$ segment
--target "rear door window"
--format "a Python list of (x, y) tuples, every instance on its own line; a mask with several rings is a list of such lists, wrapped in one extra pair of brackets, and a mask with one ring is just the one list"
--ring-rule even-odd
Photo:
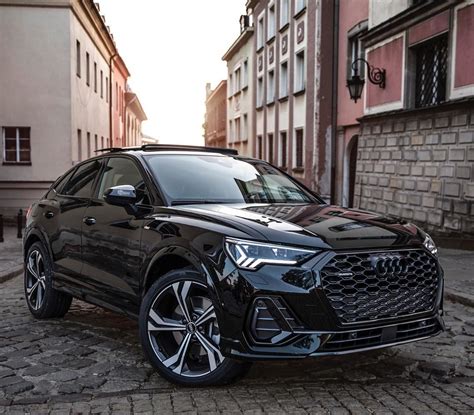
[(61, 190), (60, 194), (84, 198), (90, 198), (92, 191), (94, 182), (101, 166), (101, 160), (94, 160), (78, 167), (75, 171), (72, 176), (64, 185)]

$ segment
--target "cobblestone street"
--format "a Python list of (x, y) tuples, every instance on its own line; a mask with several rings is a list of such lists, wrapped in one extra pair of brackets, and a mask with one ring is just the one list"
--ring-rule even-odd
[(195, 389), (177, 388), (159, 377), (143, 358), (137, 335), (137, 324), (132, 321), (76, 300), (64, 320), (37, 321), (31, 317), (24, 302), (21, 276), (0, 285), (0, 413), (120, 413), (156, 412), (161, 414), (175, 412), (204, 413), (374, 413), (471, 413), (474, 409), (474, 313), (472, 309), (447, 302), (446, 307), (447, 332), (435, 338), (387, 350), (335, 358), (324, 358), (293, 362), (269, 363), (256, 363), (248, 376), (237, 384), (221, 388)]

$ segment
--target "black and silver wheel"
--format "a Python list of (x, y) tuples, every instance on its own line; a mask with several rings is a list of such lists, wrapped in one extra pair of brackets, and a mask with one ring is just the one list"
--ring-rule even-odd
[(219, 350), (220, 335), (218, 323), (212, 302), (209, 297), (207, 287), (201, 276), (196, 271), (174, 271), (160, 278), (150, 289), (145, 297), (141, 308), (140, 319), (140, 334), (143, 347), (147, 356), (163, 377), (175, 383), (190, 386), (199, 386), (228, 383), (248, 370), (249, 365), (224, 357)]
[(52, 268), (50, 259), (47, 251), (40, 242), (35, 242), (29, 249), (26, 256), (25, 267), (24, 282), (26, 301), (31, 313), (37, 318), (63, 317), (69, 309), (72, 299), (72, 297), (67, 294), (59, 292), (52, 287)]

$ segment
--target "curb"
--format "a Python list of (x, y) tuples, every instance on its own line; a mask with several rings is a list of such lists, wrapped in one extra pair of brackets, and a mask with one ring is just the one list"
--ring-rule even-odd
[(453, 302), (462, 304), (463, 305), (470, 307), (474, 307), (474, 295), (467, 294), (456, 290), (450, 289), (445, 288), (445, 298), (446, 298)]
[(0, 273), (0, 283), (6, 282), (7, 281), (17, 276), (23, 272), (23, 265), (19, 265), (11, 269), (4, 273)]

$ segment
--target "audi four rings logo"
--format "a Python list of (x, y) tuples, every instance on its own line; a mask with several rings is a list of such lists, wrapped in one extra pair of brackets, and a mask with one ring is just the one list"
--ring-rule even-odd
[(388, 256), (380, 256), (372, 258), (372, 264), (378, 276), (385, 277), (383, 276), (404, 275), (407, 273), (408, 265), (407, 259), (400, 256), (386, 255)]

